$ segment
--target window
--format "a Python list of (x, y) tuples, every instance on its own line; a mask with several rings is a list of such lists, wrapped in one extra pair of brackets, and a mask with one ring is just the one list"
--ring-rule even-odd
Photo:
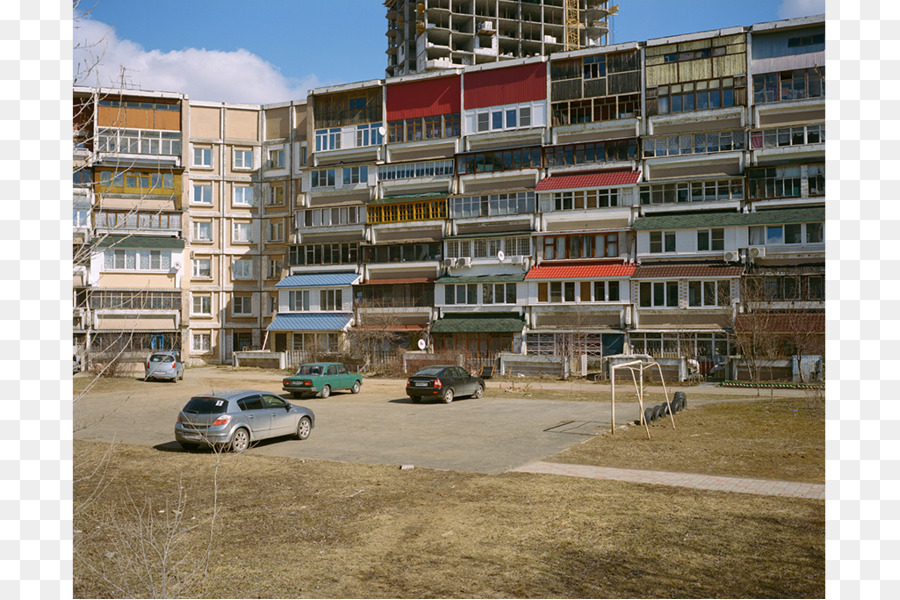
[(823, 44), (825, 43), (825, 36), (823, 32), (819, 34), (812, 34), (803, 36), (788, 38), (788, 48), (800, 47)]
[(232, 266), (232, 271), (233, 279), (253, 279), (253, 263), (252, 259), (235, 259)]
[(751, 132), (751, 149), (786, 147), (821, 143), (825, 143), (825, 125), (821, 123), (789, 127), (765, 129)]
[(236, 169), (253, 169), (253, 151), (244, 149), (234, 149), (233, 168)]
[(643, 151), (644, 157), (656, 157), (686, 155), (725, 152), (744, 149), (744, 131), (740, 130), (723, 131), (651, 138), (644, 138), (643, 143)]
[(699, 230), (697, 233), (697, 251), (719, 251), (724, 250), (724, 229), (720, 228), (715, 229), (705, 230)]
[(311, 187), (315, 188), (320, 187), (333, 187), (335, 184), (335, 169), (328, 169), (326, 170), (315, 170), (311, 172)]
[(753, 75), (753, 102), (759, 104), (799, 99), (825, 97), (825, 69), (823, 65), (811, 68)]
[(342, 310), (343, 306), (342, 301), (342, 290), (337, 289), (335, 290), (320, 290), (320, 310), (325, 311), (337, 311)]
[(192, 201), (194, 204), (211, 205), (213, 204), (212, 195), (212, 183), (196, 183), (192, 185), (193, 195)]
[(698, 202), (740, 200), (744, 198), (744, 179), (724, 179), (722, 180), (683, 182), (678, 183), (658, 184), (640, 187), (640, 204), (660, 204), (680, 202)]
[(192, 342), (191, 348), (194, 353), (207, 353), (211, 351), (211, 333), (206, 333), (194, 332), (192, 335)]
[(347, 167), (343, 168), (343, 184), (346, 185), (363, 183), (367, 183), (368, 177), (367, 166), (359, 166), (357, 167)]
[(818, 243), (824, 243), (824, 223), (806, 223), (806, 236), (805, 241), (807, 244)]
[(614, 207), (619, 206), (619, 188), (607, 189), (583, 190), (568, 192), (557, 192), (551, 195), (546, 195), (542, 201), (542, 209), (546, 211), (581, 210)]
[(536, 168), (541, 168), (541, 148), (533, 147), (458, 155), (456, 168), (459, 175), (488, 172)]
[(236, 295), (233, 296), (232, 305), (232, 312), (233, 316), (248, 316), (252, 315), (252, 296), (248, 295)]
[(824, 223), (819, 223), (794, 224), (759, 226), (750, 226), (749, 231), (749, 242), (751, 246), (814, 243), (824, 243)]
[(749, 199), (759, 199), (801, 197), (802, 165), (748, 169), (748, 193)]
[(252, 186), (241, 186), (235, 185), (233, 191), (233, 206), (242, 206), (249, 207), (253, 205), (253, 201)]
[(546, 148), (545, 153), (547, 166), (561, 166), (618, 161), (629, 161), (639, 159), (638, 139), (623, 139), (598, 142), (591, 142), (551, 147)]
[(411, 163), (403, 163), (379, 166), (378, 169), (378, 179), (382, 181), (427, 177), (440, 177), (452, 175), (454, 163), (452, 159), (446, 160)]
[(652, 231), (649, 236), (650, 240), (650, 253), (661, 253), (676, 252), (676, 233), (673, 231)]
[(198, 241), (207, 242), (212, 241), (212, 223), (209, 221), (193, 221), (193, 241)]
[(251, 223), (246, 223), (234, 222), (233, 227), (232, 242), (247, 243), (252, 242), (252, 227)]
[(388, 143), (394, 143), (423, 140), (423, 134), (425, 139), (437, 139), (455, 137), (460, 136), (460, 113), (449, 114), (392, 121), (388, 123)]
[(730, 281), (690, 281), (688, 284), (688, 307), (727, 307), (730, 303)]
[(447, 201), (441, 198), (440, 200), (397, 204), (369, 205), (366, 209), (366, 220), (370, 224), (438, 219), (446, 218)]
[(267, 229), (267, 241), (272, 242), (280, 242), (284, 240), (284, 224), (282, 220), (268, 222)]
[(212, 148), (194, 147), (193, 152), (193, 166), (198, 167), (212, 167)]
[(194, 258), (192, 261), (192, 277), (197, 278), (212, 278), (211, 267), (211, 258)]
[(474, 305), (478, 303), (477, 296), (478, 284), (457, 284), (453, 285), (445, 285), (444, 288), (445, 295), (444, 302), (447, 305)]
[(647, 89), (648, 101), (648, 111), (650, 115), (676, 113), (736, 106), (741, 106), (745, 103), (746, 91), (746, 78), (742, 76), (687, 82), (661, 86)]
[(547, 260), (562, 259), (595, 258), (613, 257), (618, 256), (618, 233), (609, 234), (591, 234), (556, 236), (546, 236), (543, 240), (543, 258)]
[(596, 55), (594, 56), (585, 57), (583, 65), (584, 65), (584, 80), (606, 77), (606, 55)]
[(279, 169), (284, 167), (284, 149), (270, 149), (268, 156), (269, 156), (268, 165), (270, 169)]
[(305, 312), (310, 310), (310, 290), (298, 290), (296, 291), (289, 291), (289, 310), (297, 312)]
[(310, 244), (289, 247), (289, 260), (291, 266), (302, 265), (345, 264), (357, 264), (359, 247), (358, 243), (327, 243), (323, 244)]
[(273, 259), (268, 259), (267, 279), (280, 279), (282, 272), (282, 261)]
[(482, 288), (483, 304), (516, 304), (517, 300), (516, 283), (501, 283), (489, 284), (482, 284)]
[(371, 263), (438, 261), (441, 257), (441, 243), (430, 243), (386, 244), (364, 247), (364, 262)]
[[(620, 281), (595, 281), (593, 284), (593, 302), (616, 302), (620, 301)], [(586, 302), (590, 300), (590, 296), (584, 292), (583, 287), (581, 301)]]
[(194, 294), (193, 297), (192, 315), (202, 315), (207, 316), (211, 315), (211, 295), (207, 294)]
[(383, 137), (380, 131), (382, 125), (381, 122), (364, 125), (358, 125), (356, 131), (356, 147), (363, 147), (373, 145), (381, 145), (383, 142)]
[(329, 129), (324, 129), (316, 130), (315, 134), (316, 152), (340, 149), (341, 147), (341, 128), (331, 128)]
[(678, 308), (678, 282), (641, 282), (639, 285), (639, 303), (640, 307), (649, 308)]
[(104, 270), (152, 271), (169, 271), (172, 266), (172, 251), (146, 250), (131, 250), (109, 249), (104, 252)]
[(279, 184), (272, 184), (269, 190), (269, 193), (267, 197), (267, 205), (271, 206), (284, 204), (284, 197), (285, 197), (283, 185)]
[(575, 302), (575, 296), (576, 282), (538, 282), (538, 302), (560, 303), (565, 302)]
[(82, 208), (73, 208), (73, 227), (85, 227), (89, 226), (90, 220), (90, 209)]

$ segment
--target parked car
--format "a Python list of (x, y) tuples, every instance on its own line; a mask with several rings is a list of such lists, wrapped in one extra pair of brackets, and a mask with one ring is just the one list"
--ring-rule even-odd
[(184, 365), (180, 358), (179, 354), (175, 352), (154, 352), (148, 358), (145, 364), (145, 380), (154, 379), (168, 379), (174, 381), (184, 378)]
[(354, 394), (359, 393), (362, 383), (362, 377), (358, 374), (349, 372), (342, 363), (312, 363), (301, 365), (294, 376), (283, 378), (283, 390), (290, 393), (293, 398), (300, 398), (306, 395), (317, 395), (323, 398), (329, 397), (332, 391), (345, 389), (349, 389)]
[(483, 394), (485, 387), (484, 380), (480, 377), (474, 376), (459, 366), (447, 365), (428, 366), (417, 372), (407, 380), (406, 393), (413, 402), (418, 402), (424, 397), (438, 397), (445, 403), (451, 403), (456, 396), (470, 396), (474, 398), (480, 398)]
[(241, 452), (247, 449), (252, 442), (273, 437), (292, 435), (301, 440), (307, 439), (315, 423), (314, 413), (308, 408), (297, 406), (270, 392), (243, 389), (218, 392), (192, 397), (178, 415), (175, 427), (175, 439), (184, 449), (192, 450), (204, 445)]

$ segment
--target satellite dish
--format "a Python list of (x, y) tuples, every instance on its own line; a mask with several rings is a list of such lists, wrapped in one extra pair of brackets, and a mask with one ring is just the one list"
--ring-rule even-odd
[(499, 252), (498, 250), (497, 256), (498, 260), (502, 262), (504, 260), (505, 256), (504, 252), (501, 249)]
[(386, 131), (385, 127), (384, 126), (380, 126), (378, 130), (380, 135), (383, 136), (385, 135)]
[(421, 350), (425, 350), (426, 347), (426, 343), (424, 339), (419, 339), (417, 344), (419, 349)]

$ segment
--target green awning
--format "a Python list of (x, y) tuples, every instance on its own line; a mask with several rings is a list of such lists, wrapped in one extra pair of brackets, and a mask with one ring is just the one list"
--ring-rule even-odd
[(128, 249), (148, 249), (152, 250), (163, 249), (172, 250), (185, 248), (185, 240), (172, 237), (163, 237), (136, 235), (127, 236), (109, 235), (99, 241), (96, 247), (103, 248)]
[(441, 284), (458, 284), (481, 283), (493, 283), (516, 282), (524, 281), (525, 277), (525, 273), (515, 273), (511, 274), (495, 274), (472, 276), (443, 276), (437, 279), (434, 283)]
[(448, 198), (450, 192), (429, 192), (431, 193), (408, 194), (387, 196), (382, 198), (373, 200), (368, 203), (370, 205), (383, 205), (400, 204), (438, 200)]
[(524, 319), (517, 315), (505, 316), (494, 313), (481, 315), (465, 313), (460, 315), (450, 314), (434, 322), (431, 329), (431, 334), (460, 333), (521, 333), (526, 325)]
[(786, 224), (810, 222), (820, 222), (825, 220), (825, 206), (814, 206), (785, 209), (776, 209), (760, 210), (746, 214), (734, 211), (722, 212), (705, 212), (686, 214), (670, 214), (652, 215), (638, 218), (634, 221), (633, 230), (683, 229), (688, 228)]

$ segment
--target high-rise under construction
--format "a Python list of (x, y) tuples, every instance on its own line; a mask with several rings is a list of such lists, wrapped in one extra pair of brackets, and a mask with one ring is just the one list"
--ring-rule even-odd
[(388, 39), (386, 76), (390, 77), (447, 68), (496, 62), (607, 44), (610, 31), (610, 17), (618, 11), (618, 3), (611, 0), (385, 0)]

